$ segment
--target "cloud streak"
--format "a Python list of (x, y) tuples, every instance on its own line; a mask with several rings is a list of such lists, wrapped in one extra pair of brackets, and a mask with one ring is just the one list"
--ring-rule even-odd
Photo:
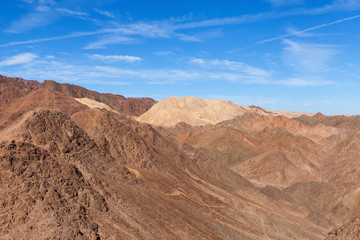
[[(282, 12), (265, 12), (257, 14), (231, 17), (209, 19), (197, 21), (192, 21), (187, 18), (182, 18), (178, 19), (172, 18), (162, 21), (140, 22), (125, 24), (121, 24), (115, 21), (111, 22), (112, 27), (108, 28), (104, 28), (90, 32), (82, 33), (82, 32), (52, 37), (35, 39), (26, 41), (18, 41), (0, 44), (0, 47), (4, 47), (48, 41), (53, 41), (70, 38), (75, 38), (84, 36), (103, 35), (101, 39), (89, 43), (84, 49), (104, 48), (108, 45), (113, 44), (134, 43), (134, 37), (153, 38), (176, 38), (182, 41), (200, 42), (204, 39), (208, 39), (208, 37), (199, 35), (190, 35), (183, 32), (192, 29), (218, 27), (223, 26), (244, 24), (291, 16), (308, 15), (321, 14), (338, 10), (348, 11), (360, 8), (358, 1), (353, 0), (349, 1), (345, 0), (335, 0), (333, 3), (316, 9), (298, 9)], [(36, 9), (19, 20), (14, 22), (8, 31), (11, 32), (20, 32), (24, 30), (28, 30), (45, 24), (47, 25), (58, 19), (59, 15), (54, 13), (51, 9), (52, 5), (48, 1), (47, 5), (43, 4), (37, 7)], [(321, 28), (347, 21), (349, 21), (360, 17), (360, 14), (352, 17), (341, 19), (330, 23), (324, 24), (288, 34), (277, 36), (277, 37), (256, 42), (256, 44), (261, 44), (282, 39), (288, 37), (298, 35)], [(81, 18), (86, 17), (88, 13), (72, 11), (65, 8), (56, 8), (61, 12)], [(112, 13), (102, 10), (94, 9), (99, 13), (110, 18), (114, 17)]]
[(89, 16), (89, 14), (84, 12), (73, 11), (68, 9), (62, 8), (57, 8), (56, 10), (62, 13), (69, 14), (67, 15), (83, 16)]
[(115, 18), (115, 15), (112, 13), (108, 11), (104, 10), (101, 10), (96, 8), (94, 10), (98, 13), (104, 16), (111, 18)]
[(283, 59), (286, 64), (292, 67), (298, 72), (305, 72), (318, 73), (325, 72), (330, 70), (329, 63), (335, 55), (337, 53), (336, 46), (331, 45), (319, 44), (311, 44), (292, 41), (284, 39), (283, 42), (285, 44), (283, 56)]
[(36, 58), (38, 56), (32, 53), (22, 53), (8, 58), (0, 62), (0, 67), (5, 66), (9, 66), (16, 65), (25, 64), (30, 62)]
[(335, 83), (331, 81), (317, 80), (307, 80), (299, 78), (290, 78), (286, 80), (281, 80), (273, 82), (276, 84), (294, 87), (299, 87), (316, 86), (323, 86), (335, 84)]
[(142, 58), (134, 56), (122, 55), (105, 55), (93, 54), (88, 56), (93, 59), (98, 59), (104, 61), (120, 61), (132, 63), (136, 62), (140, 62), (142, 59)]
[(274, 7), (279, 7), (287, 5), (296, 5), (301, 4), (305, 1), (303, 0), (265, 0), (271, 3)]
[[(226, 60), (193, 59), (190, 63), (191, 68), (146, 68), (134, 69), (130, 67), (117, 67), (109, 65), (75, 65), (67, 64), (57, 61), (52, 58), (39, 58), (35, 54), (29, 53), (24, 53), (6, 59), (0, 63), (0, 66), (7, 66), (7, 68), (0, 68), (0, 74), (11, 76), (19, 76), (30, 79), (51, 79), (62, 82), (65, 78), (67, 82), (115, 85), (134, 84), (145, 84), (158, 85), (182, 83), (199, 82), (208, 83), (209, 81), (228, 82), (241, 84), (264, 85), (280, 85), (294, 87), (321, 86), (333, 84), (333, 82), (317, 79), (309, 80), (305, 78), (292, 78), (284, 80), (279, 80), (273, 79), (271, 72), (258, 68), (250, 66), (244, 63)], [(138, 57), (122, 55), (95, 55), (90, 56), (103, 61), (114, 61), (139, 62)], [(26, 64), (31, 62), (31, 65)]]
[(335, 21), (328, 23), (323, 24), (308, 28), (300, 31), (296, 31), (288, 34), (280, 35), (274, 38), (267, 39), (256, 42), (256, 44), (262, 44), (279, 40), (293, 36), (299, 35), (312, 31), (322, 28), (337, 24), (348, 21), (360, 18), (360, 15), (355, 15), (355, 16), (339, 19)]

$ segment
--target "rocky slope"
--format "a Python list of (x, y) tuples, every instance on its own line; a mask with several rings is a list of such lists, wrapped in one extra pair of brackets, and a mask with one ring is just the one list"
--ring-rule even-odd
[[(240, 176), (186, 146), (179, 145), (160, 135), (149, 126), (137, 123), (131, 120), (118, 119), (108, 112), (89, 108), (72, 116), (81, 125), (90, 114), (95, 122), (107, 122), (103, 125), (83, 125), (85, 131), (66, 115), (57, 111), (42, 110), (28, 113), (22, 124), (17, 124), (16, 129), (4, 139), (1, 146), (1, 190), (3, 211), (0, 236), (5, 239), (43, 239), (58, 236), (67, 239), (101, 239), (111, 237), (115, 239), (170, 239), (235, 239), (240, 237), (246, 239), (265, 239), (269, 237), (282, 239), (286, 236), (292, 238), (319, 238), (327, 230), (302, 218), (300, 213), (290, 207), (284, 209), (279, 207), (276, 200), (271, 200)], [(112, 142), (115, 136), (124, 136), (118, 142)], [(107, 134), (102, 137), (95, 135), (99, 131)], [(116, 130), (113, 136), (109, 129)], [(95, 142), (86, 132), (91, 133)], [(302, 228), (296, 225), (301, 222)]]
[(93, 91), (88, 90), (82, 87), (65, 83), (61, 84), (51, 80), (47, 80), (42, 83), (39, 87), (62, 93), (67, 96), (75, 98), (86, 98), (94, 100), (105, 104), (121, 114), (131, 116), (139, 116), (147, 111), (156, 103), (153, 99), (149, 98), (126, 98), (120, 95), (116, 95), (108, 93), (104, 94)]
[(202, 127), (194, 127), (183, 123), (170, 127), (156, 127), (159, 131), (179, 141), (190, 145), (244, 177), (255, 185), (262, 188), (264, 193), (277, 199), (281, 199), (308, 212), (307, 219), (321, 226), (331, 229), (349, 221), (360, 214), (359, 185), (360, 168), (359, 164), (359, 134), (357, 130), (357, 116), (347, 117), (340, 116), (328, 117), (319, 113), (311, 117), (304, 115), (298, 118), (291, 119), (284, 116), (278, 116), (271, 114), (260, 114), (251, 112), (246, 113), (229, 120)]
[(17, 99), (25, 96), (31, 92), (41, 89), (46, 89), (54, 92), (58, 92), (72, 98), (85, 98), (97, 101), (107, 105), (116, 111), (123, 115), (130, 116), (139, 116), (151, 108), (156, 102), (150, 98), (126, 98), (120, 95), (108, 94), (104, 94), (88, 90), (82, 87), (66, 83), (62, 84), (49, 80), (40, 83), (36, 81), (29, 81), (19, 78), (11, 78), (0, 75), (0, 100), (1, 106), (8, 104)]
[(329, 233), (329, 236), (325, 239), (328, 240), (349, 240), (360, 239), (360, 219), (358, 218), (346, 224), (345, 224), (339, 228), (334, 230), (333, 231)]

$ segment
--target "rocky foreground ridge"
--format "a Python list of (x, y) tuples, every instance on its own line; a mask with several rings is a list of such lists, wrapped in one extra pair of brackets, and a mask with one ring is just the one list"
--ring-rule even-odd
[[(210, 110), (207, 100), (199, 101), (206, 104), (196, 106), (184, 119), (177, 115), (178, 123), (150, 125), (133, 120), (130, 116), (149, 117), (155, 101), (148, 99), (129, 99), (116, 95), (96, 93), (77, 86), (46, 81), (42, 83), (15, 78), (0, 77), (0, 239), (326, 239), (357, 239), (359, 227), (357, 218), (360, 214), (359, 179), (360, 122), (357, 116), (349, 117), (329, 117), (318, 114), (311, 116), (304, 115), (291, 118), (254, 107), (244, 108), (234, 104), (227, 113), (227, 119), (222, 119), (221, 109), (229, 109), (217, 102), (218, 110)], [(204, 116), (218, 117), (217, 122), (202, 124), (186, 122), (187, 119), (199, 119), (199, 112)], [(166, 115), (166, 109), (156, 107), (154, 111)], [(186, 106), (185, 104), (172, 104), (172, 110)], [(236, 107), (240, 114), (231, 115)]]

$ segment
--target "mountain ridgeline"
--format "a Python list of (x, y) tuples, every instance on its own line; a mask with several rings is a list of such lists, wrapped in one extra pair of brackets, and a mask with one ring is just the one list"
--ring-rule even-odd
[(157, 102), (150, 98), (126, 98), (120, 95), (98, 93), (79, 86), (51, 81), (38, 82), (0, 76), (0, 239), (285, 239), (359, 239), (360, 193), (360, 116), (326, 116), (320, 113), (315, 114), (284, 111), (274, 112), (257, 106), (243, 107), (227, 101), (199, 99), (192, 97), (179, 98), (174, 97)]

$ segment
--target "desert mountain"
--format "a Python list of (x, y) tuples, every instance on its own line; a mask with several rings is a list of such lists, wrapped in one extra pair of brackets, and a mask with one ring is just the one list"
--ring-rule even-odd
[[(339, 236), (343, 238), (356, 236), (358, 222), (352, 220), (360, 215), (360, 166), (359, 161), (360, 136), (357, 130), (357, 117), (324, 117), (320, 115), (289, 118), (259, 107), (243, 107), (226, 101), (175, 97), (157, 102), (147, 98), (128, 99), (118, 95), (97, 93), (78, 86), (47, 81), (43, 83), (15, 78), (0, 77), (0, 204), (0, 239), (231, 239), (321, 239)], [(140, 115), (139, 122), (130, 117)]]
[(178, 123), (182, 122), (194, 126), (199, 126), (209, 124), (215, 124), (227, 120), (229, 120), (237, 116), (241, 116), (247, 113), (254, 113), (259, 115), (280, 116), (286, 116), (290, 118), (297, 117), (303, 114), (310, 116), (315, 115), (309, 113), (285, 111), (278, 111), (274, 112), (257, 106), (243, 107), (228, 101), (203, 99), (192, 97), (185, 97), (181, 98), (177, 97), (173, 97), (164, 99), (155, 104), (151, 109), (136, 119), (139, 120), (138, 121), (154, 125), (163, 126), (174, 126)]
[(186, 97), (180, 98), (176, 97), (172, 97), (160, 101), (154, 105), (151, 109), (136, 119), (139, 120), (138, 121), (161, 126), (173, 126), (180, 122), (184, 122), (193, 126), (199, 125), (214, 124), (235, 117), (235, 116), (244, 114), (247, 110), (239, 105), (229, 102), (221, 100), (214, 100), (202, 99), (191, 97)]
[(277, 110), (279, 111), (274, 111), (274, 113), (276, 113), (278, 115), (287, 116), (285, 117), (292, 118), (298, 117), (302, 115), (303, 115), (311, 117), (315, 115), (314, 113), (300, 112), (296, 111), (282, 110)]
[(10, 103), (12, 101), (25, 96), (30, 92), (41, 88), (49, 90), (53, 92), (59, 92), (66, 96), (79, 99), (89, 99), (106, 105), (118, 112), (124, 115), (131, 116), (138, 116), (142, 114), (152, 107), (156, 102), (150, 98), (126, 98), (120, 95), (108, 94), (104, 94), (89, 90), (79, 86), (65, 83), (61, 84), (54, 81), (48, 80), (41, 83), (34, 81), (29, 81), (19, 78), (11, 78), (0, 75), (0, 101), (1, 105)]
[(114, 110), (124, 115), (133, 116), (138, 116), (142, 114), (148, 110), (156, 103), (153, 99), (149, 98), (126, 98), (121, 95), (116, 95), (108, 93), (104, 94), (93, 91), (88, 90), (82, 87), (66, 83), (62, 84), (49, 80), (47, 80), (41, 83), (40, 87), (49, 89), (50, 90), (62, 93), (67, 96), (80, 99), (83, 98), (94, 100), (101, 103), (105, 104)]
[[(240, 237), (244, 239), (291, 238), (320, 238), (326, 232), (326, 228), (319, 227), (302, 217), (297, 209), (279, 207), (277, 200), (268, 197), (240, 176), (187, 146), (179, 145), (160, 135), (152, 127), (126, 119), (120, 119), (108, 112), (96, 109), (87, 109), (72, 115), (75, 122), (68, 116), (58, 111), (48, 110), (33, 111), (23, 115), (21, 121), (16, 123), (14, 130), (1, 145), (1, 195), (3, 210), (0, 215), (3, 221), (0, 227), (1, 238), (10, 239), (43, 239), (58, 236), (71, 239), (103, 239), (111, 237), (117, 239), (235, 239)], [(117, 142), (115, 136), (123, 136)]]
[[(259, 114), (255, 112), (248, 112), (230, 119), (214, 124), (201, 127), (180, 123), (171, 127), (155, 127), (161, 132), (180, 142), (187, 143), (213, 159), (244, 177), (256, 186), (263, 188), (263, 193), (283, 199), (296, 206), (309, 212), (307, 219), (323, 227), (332, 228), (348, 221), (360, 215), (359, 186), (360, 166), (358, 162), (359, 156), (356, 149), (359, 149), (359, 135), (357, 131), (357, 116), (347, 117), (341, 116), (327, 117), (321, 114), (310, 116), (303, 115), (297, 118), (290, 118), (281, 115), (267, 114)], [(266, 110), (255, 108), (260, 111), (266, 112)]]

